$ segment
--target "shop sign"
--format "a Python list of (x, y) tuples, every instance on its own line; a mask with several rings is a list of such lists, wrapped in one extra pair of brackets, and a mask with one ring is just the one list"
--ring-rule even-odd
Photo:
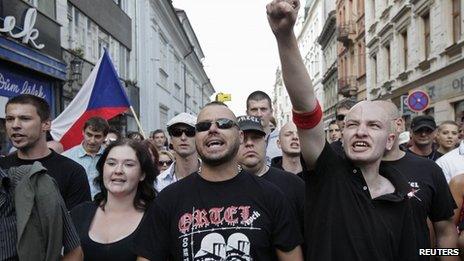
[(12, 37), (16, 39), (22, 39), (22, 43), (26, 44), (30, 43), (33, 47), (40, 50), (45, 47), (45, 45), (36, 43), (37, 38), (39, 37), (39, 33), (38, 29), (34, 28), (37, 16), (37, 10), (33, 8), (29, 8), (26, 12), (25, 16), (22, 30), (16, 33), (13, 32), (17, 26), (16, 22), (16, 18), (13, 16), (6, 16), (3, 20), (3, 25), (0, 24), (0, 32), (6, 33)]
[(429, 95), (431, 103), (433, 103), (444, 100), (464, 94), (464, 70), (459, 70), (459, 71), (452, 73), (434, 81), (430, 82), (420, 89), (424, 91)]
[(52, 87), (50, 82), (44, 80), (33, 78), (7, 70), (2, 66), (0, 69), (0, 96), (13, 97), (22, 94), (31, 94), (42, 98), (46, 100), (51, 105), (53, 105), (52, 100)]

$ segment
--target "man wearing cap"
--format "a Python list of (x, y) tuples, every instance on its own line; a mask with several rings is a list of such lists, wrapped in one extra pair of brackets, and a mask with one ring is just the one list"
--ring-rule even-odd
[(190, 114), (183, 112), (171, 119), (167, 124), (167, 129), (171, 139), (171, 143), (175, 152), (175, 162), (172, 163), (169, 168), (156, 177), (155, 189), (159, 192), (169, 185), (181, 179), (198, 170), (199, 166), (199, 162), (195, 145), (195, 131), (196, 117)]
[(238, 154), (238, 160), (243, 169), (272, 183), (282, 190), (295, 211), (302, 233), (303, 231), (304, 203), (304, 193), (305, 185), (302, 179), (291, 173), (272, 167), (266, 166), (266, 142), (265, 138), (266, 134), (259, 118), (252, 116), (241, 116), (237, 118), (240, 129), (244, 132), (244, 140), (240, 147)]
[(433, 144), (436, 133), (437, 126), (433, 117), (426, 115), (423, 115), (414, 117), (411, 124), (411, 136), (412, 146), (407, 150), (410, 152), (423, 157), (430, 159), (434, 161), (439, 158), (442, 154), (438, 152), (433, 148)]

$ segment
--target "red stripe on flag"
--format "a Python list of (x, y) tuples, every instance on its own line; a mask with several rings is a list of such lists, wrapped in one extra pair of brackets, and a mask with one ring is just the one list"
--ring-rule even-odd
[(60, 142), (63, 146), (65, 151), (81, 143), (83, 139), (83, 127), (86, 121), (92, 117), (97, 116), (101, 117), (108, 120), (124, 112), (129, 109), (126, 107), (118, 107), (110, 108), (100, 108), (93, 110), (85, 111), (62, 137)]

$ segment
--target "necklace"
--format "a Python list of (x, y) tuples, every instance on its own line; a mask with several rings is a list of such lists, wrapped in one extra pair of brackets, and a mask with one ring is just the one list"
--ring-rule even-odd
[[(240, 173), (242, 171), (242, 167), (239, 165), (237, 165), (237, 171), (236, 175)], [(201, 175), (202, 171), (201, 173), (202, 169), (202, 166), (200, 165), (198, 170), (198, 174)]]

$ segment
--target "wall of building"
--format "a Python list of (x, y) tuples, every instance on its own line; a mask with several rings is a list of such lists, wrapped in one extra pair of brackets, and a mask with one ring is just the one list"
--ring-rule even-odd
[[(404, 1), (382, 1), (366, 0), (367, 60), (368, 67), (367, 74), (367, 88), (370, 99), (391, 99), (399, 106), (401, 102), (401, 97), (415, 90), (425, 90), (430, 97), (431, 102), (429, 107), (424, 113), (434, 115), (438, 123), (445, 120), (459, 120), (464, 114), (464, 38), (463, 30), (464, 26), (463, 16), (464, 6), (461, 0), (454, 1), (457, 11), (453, 9), (453, 0), (434, 1), (426, 0)], [(454, 21), (458, 21), (458, 28), (453, 22), (453, 13), (459, 15)]]

